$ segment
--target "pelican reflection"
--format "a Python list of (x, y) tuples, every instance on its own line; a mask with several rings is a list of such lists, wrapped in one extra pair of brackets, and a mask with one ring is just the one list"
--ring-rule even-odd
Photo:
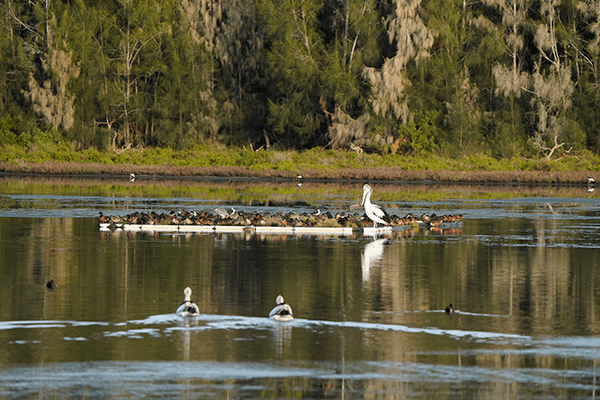
[(364, 283), (370, 279), (370, 271), (371, 267), (380, 262), (383, 256), (387, 239), (383, 238), (372, 241), (367, 244), (363, 250), (361, 257), (362, 278)]

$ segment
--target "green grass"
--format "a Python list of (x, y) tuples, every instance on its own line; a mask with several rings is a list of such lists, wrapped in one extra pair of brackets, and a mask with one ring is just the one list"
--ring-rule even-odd
[(129, 149), (121, 152), (101, 151), (92, 148), (79, 151), (64, 143), (60, 144), (45, 142), (26, 147), (16, 144), (8, 144), (0, 147), (0, 161), (15, 165), (25, 162), (40, 162), (47, 161), (97, 163), (103, 164), (166, 165), (181, 167), (203, 167), (216, 166), (245, 167), (251, 170), (265, 170), (294, 171), (312, 170), (329, 171), (343, 169), (398, 167), (408, 171), (430, 171), (439, 170), (462, 171), (543, 171), (554, 172), (577, 171), (599, 171), (600, 158), (588, 152), (581, 152), (576, 156), (550, 161), (544, 158), (530, 159), (519, 157), (508, 159), (496, 159), (483, 154), (470, 155), (460, 158), (443, 158), (434, 153), (415, 155), (369, 154), (363, 153), (359, 155), (351, 151), (342, 150), (336, 151), (317, 148), (304, 151), (261, 150), (257, 151), (243, 148), (227, 148), (222, 145), (199, 145), (183, 150), (164, 148)]

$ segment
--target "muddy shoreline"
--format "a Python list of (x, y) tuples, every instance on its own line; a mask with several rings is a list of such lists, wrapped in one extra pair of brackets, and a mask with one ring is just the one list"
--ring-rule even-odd
[(536, 171), (463, 171), (441, 170), (406, 170), (396, 167), (362, 168), (353, 169), (280, 171), (275, 169), (269, 170), (253, 170), (246, 167), (182, 167), (167, 165), (144, 165), (122, 164), (114, 165), (87, 163), (51, 162), (32, 163), (24, 162), (17, 165), (0, 162), (0, 173), (9, 174), (68, 176), (127, 176), (131, 173), (164, 178), (205, 178), (209, 177), (230, 178), (279, 179), (295, 179), (300, 174), (305, 181), (315, 180), (406, 181), (410, 182), (425, 181), (461, 183), (499, 183), (508, 184), (512, 183), (531, 184), (538, 183), (553, 184), (586, 185), (588, 175), (600, 180), (597, 171), (574, 171), (558, 172)]

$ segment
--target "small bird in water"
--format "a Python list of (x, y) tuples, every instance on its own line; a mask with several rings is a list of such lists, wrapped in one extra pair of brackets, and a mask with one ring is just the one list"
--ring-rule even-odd
[(52, 279), (46, 283), (46, 287), (51, 290), (58, 285), (54, 282), (54, 280)]
[(183, 317), (188, 316), (195, 316), (199, 315), (199, 307), (195, 302), (191, 300), (192, 291), (190, 287), (186, 287), (184, 290), (185, 299), (178, 308), (176, 312), (179, 315)]
[(373, 228), (376, 228), (378, 223), (385, 225), (388, 225), (390, 222), (390, 218), (388, 214), (384, 209), (379, 206), (375, 204), (371, 203), (370, 198), (373, 191), (372, 187), (366, 183), (363, 187), (363, 196), (361, 206), (364, 206), (365, 212), (368, 217), (374, 224)]
[(130, 173), (129, 176), (130, 182), (134, 182), (136, 178), (135, 174), (134, 173)]
[(277, 295), (276, 302), (277, 306), (272, 309), (269, 315), (269, 317), (279, 321), (289, 321), (293, 319), (293, 314), (292, 309), (289, 305), (285, 303), (283, 296)]
[(452, 313), (453, 315), (454, 309), (452, 303), (450, 303), (449, 306), (446, 307), (445, 310), (446, 313), (451, 315)]

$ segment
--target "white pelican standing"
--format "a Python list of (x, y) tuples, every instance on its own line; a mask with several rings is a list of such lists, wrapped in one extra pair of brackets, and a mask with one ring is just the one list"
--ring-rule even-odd
[(373, 227), (376, 228), (378, 223), (385, 225), (389, 224), (390, 220), (389, 216), (385, 210), (379, 206), (375, 204), (371, 203), (370, 198), (373, 191), (372, 187), (366, 183), (363, 187), (363, 195), (361, 205), (362, 207), (364, 204), (365, 212), (369, 218), (373, 221), (374, 225)]
[(183, 317), (188, 316), (195, 316), (199, 315), (199, 307), (195, 302), (191, 300), (192, 291), (190, 287), (186, 287), (184, 290), (185, 298), (184, 300), (178, 308), (176, 312), (179, 315)]
[(293, 319), (293, 314), (292, 309), (289, 305), (285, 303), (283, 296), (277, 295), (276, 302), (277, 306), (272, 309), (269, 315), (269, 317), (279, 321), (289, 321)]

